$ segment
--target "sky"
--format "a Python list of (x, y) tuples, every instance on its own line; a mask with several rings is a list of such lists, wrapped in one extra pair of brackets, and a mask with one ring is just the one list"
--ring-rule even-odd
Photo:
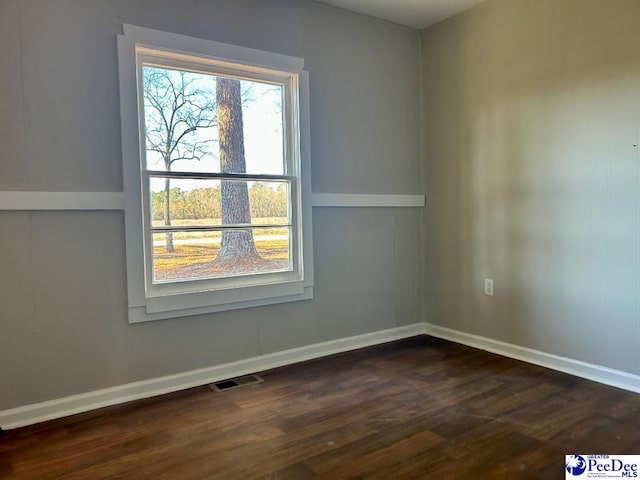
[[(282, 104), (283, 87), (271, 84), (242, 80), (241, 85), (243, 96), (243, 111), (245, 154), (247, 173), (266, 174), (283, 174), (284, 166), (283, 152), (284, 148)], [(172, 167), (173, 171), (214, 172), (221, 172), (218, 157), (217, 126), (207, 128), (202, 128), (190, 135), (199, 140), (214, 139), (205, 145), (210, 153), (200, 161), (190, 160), (176, 161)], [(199, 73), (185, 72), (186, 78), (192, 81), (192, 87), (210, 91), (212, 99), (215, 99), (215, 76)], [(164, 166), (158, 153), (147, 151), (147, 160), (148, 170), (164, 170)], [(151, 187), (152, 191), (164, 190), (164, 179), (153, 179)], [(181, 181), (180, 185), (182, 189), (202, 187), (202, 182)], [(148, 128), (152, 121), (148, 112), (153, 111), (145, 104), (145, 116)], [(142, 68), (145, 76), (158, 67), (146, 67)], [(178, 75), (175, 71), (167, 69), (160, 69), (171, 75)]]

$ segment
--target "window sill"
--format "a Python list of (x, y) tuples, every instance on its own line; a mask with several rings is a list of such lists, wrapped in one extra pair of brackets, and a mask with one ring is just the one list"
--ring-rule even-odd
[[(309, 300), (313, 298), (313, 286), (304, 287), (297, 293), (279, 296), (271, 296), (267, 298), (262, 298), (227, 302), (215, 305), (207, 305), (199, 307), (178, 308), (162, 311), (151, 311), (157, 309), (162, 305), (157, 302), (158, 298), (152, 299), (147, 299), (147, 305), (129, 307), (129, 323), (141, 323), (151, 321), (176, 318), (241, 309), (278, 304), (296, 301)], [(162, 302), (175, 302), (175, 298), (171, 297), (164, 298)]]

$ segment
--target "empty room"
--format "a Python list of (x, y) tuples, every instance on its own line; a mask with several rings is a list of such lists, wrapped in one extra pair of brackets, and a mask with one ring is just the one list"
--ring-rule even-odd
[(636, 478), (640, 465), (640, 0), (0, 0), (0, 479), (410, 479)]

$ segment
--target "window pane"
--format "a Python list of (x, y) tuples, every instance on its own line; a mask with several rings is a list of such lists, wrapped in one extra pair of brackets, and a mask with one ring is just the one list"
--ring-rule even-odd
[(289, 181), (269, 181), (261, 182), (238, 180), (198, 179), (168, 179), (155, 177), (150, 179), (150, 189), (151, 219), (153, 228), (167, 225), (178, 226), (226, 225), (249, 224), (275, 224), (284, 225), (289, 224)]
[(273, 227), (275, 228), (232, 229), (224, 231), (153, 233), (153, 275), (155, 284), (176, 281), (219, 278), (242, 275), (279, 272), (293, 270), (290, 251), (291, 227)]
[(250, 81), (147, 65), (142, 66), (143, 81), (146, 164), (146, 170), (273, 174), (284, 174), (283, 89), (281, 85)]

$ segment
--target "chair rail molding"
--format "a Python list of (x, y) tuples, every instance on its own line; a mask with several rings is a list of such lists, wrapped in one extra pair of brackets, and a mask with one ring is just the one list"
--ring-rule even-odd
[[(124, 196), (122, 192), (54, 192), (32, 191), (0, 191), (0, 211), (37, 211), (82, 210), (90, 211), (109, 210), (124, 210)], [(312, 207), (384, 207), (388, 208), (409, 207), (425, 207), (425, 196), (412, 194), (352, 194), (330, 193), (312, 193)]]

